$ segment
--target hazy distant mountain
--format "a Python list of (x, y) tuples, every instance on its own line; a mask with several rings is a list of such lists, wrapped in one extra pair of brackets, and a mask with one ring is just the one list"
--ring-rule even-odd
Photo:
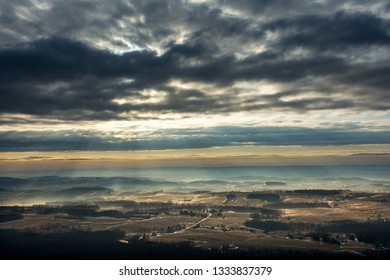
[(7, 177), (0, 177), (0, 184), (2, 187), (13, 186), (19, 186), (24, 184), (28, 181), (26, 180), (17, 178)]
[(177, 182), (162, 180), (152, 180), (144, 178), (124, 177), (70, 177), (48, 176), (43, 176), (41, 177), (35, 177), (24, 179), (5, 177), (0, 177), (0, 186), (9, 190), (24, 189), (43, 189), (47, 191), (51, 189), (60, 189), (72, 187), (109, 187), (130, 188), (144, 186), (167, 186), (165, 185), (173, 186), (177, 184)]
[(61, 190), (56, 192), (56, 195), (60, 196), (64, 196), (68, 197), (86, 195), (111, 195), (113, 192), (113, 190), (108, 188), (100, 187), (74, 187), (76, 188), (72, 188)]

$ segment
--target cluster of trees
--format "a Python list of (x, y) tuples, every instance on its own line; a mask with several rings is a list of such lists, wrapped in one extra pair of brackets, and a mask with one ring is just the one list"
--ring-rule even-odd
[(179, 215), (183, 216), (198, 217), (203, 217), (203, 218), (207, 216), (208, 215), (204, 212), (195, 212), (191, 210), (180, 210)]
[(330, 208), (330, 205), (326, 202), (292, 202), (294, 203), (286, 202), (276, 202), (268, 205), (268, 207), (280, 208), (282, 209), (301, 208)]
[(260, 229), (266, 231), (299, 231), (311, 229), (316, 229), (315, 225), (311, 224), (303, 223), (288, 223), (271, 220), (266, 220), (258, 219), (260, 220), (253, 219), (245, 222), (244, 225), (248, 227)]
[[(126, 218), (134, 218), (147, 219), (153, 216), (161, 214), (160, 211), (136, 210), (125, 212), (120, 211), (116, 210), (101, 210), (98, 205), (88, 204), (71, 204), (67, 205), (61, 205), (63, 206), (55, 205), (52, 206), (48, 205), (34, 205), (30, 207), (23, 207), (23, 211), (19, 208), (15, 208), (15, 212), (11, 213), (31, 213), (43, 215), (66, 214), (73, 218), (88, 217), (101, 217)], [(8, 211), (13, 211), (12, 209)]]
[(248, 193), (246, 196), (247, 199), (254, 199), (270, 201), (274, 202), (275, 201), (280, 201), (280, 195), (275, 193), (263, 192), (251, 192), (253, 193)]
[(308, 195), (313, 196), (311, 195), (324, 196), (330, 196), (339, 195), (343, 193), (343, 191), (341, 190), (335, 190), (317, 189), (302, 189), (298, 190), (293, 190), (292, 192), (295, 194), (301, 194)]
[(230, 201), (230, 200), (234, 200), (238, 197), (233, 193), (229, 193), (226, 195), (226, 199)]
[(257, 213), (253, 213), (249, 216), (254, 220), (258, 221), (265, 220), (276, 219), (280, 218), (281, 215), (285, 213), (284, 212), (280, 210), (276, 209), (260, 208), (259, 208)]
[(358, 222), (352, 221), (346, 220), (348, 221), (336, 221), (320, 226), (319, 231), (324, 232), (330, 232), (341, 233), (354, 234), (359, 241), (376, 245), (377, 247), (381, 247), (390, 248), (390, 221), (384, 220), (378, 220), (363, 222)]
[(25, 212), (26, 211), (26, 207), (20, 206), (0, 206), (0, 213), (20, 213), (20, 214)]
[(288, 223), (270, 220), (265, 220), (262, 215), (255, 213), (250, 215), (252, 219), (245, 222), (245, 226), (264, 230), (265, 231), (286, 231), (290, 232), (299, 231), (311, 231), (311, 233), (307, 236), (312, 238), (312, 240), (325, 242), (333, 244), (340, 244), (339, 240), (331, 237), (331, 233), (356, 237), (358, 241), (373, 244), (378, 248), (386, 248), (390, 249), (390, 221), (384, 220), (379, 220), (363, 222), (345, 220), (347, 221), (335, 221), (324, 224), (296, 223)]
[(334, 245), (341, 245), (341, 241), (333, 237), (332, 234), (325, 232), (321, 232), (315, 231), (317, 232), (309, 232), (309, 233), (305, 235), (309, 237), (313, 240), (318, 242), (322, 242)]
[(174, 233), (174, 232), (182, 230), (184, 227), (185, 229), (185, 226), (180, 224), (173, 226), (169, 226), (164, 229), (165, 232), (168, 233)]
[(0, 252), (1, 250), (0, 258), (9, 260), (18, 259), (56, 259), (60, 260), (73, 259), (90, 259), (94, 260), (101, 259), (190, 259), (302, 259), (364, 259), (368, 258), (381, 259), (389, 259), (389, 251), (382, 250), (368, 251), (364, 252), (365, 256), (343, 252), (329, 252), (317, 250), (280, 249), (268, 248), (245, 250), (234, 250), (226, 246), (219, 248), (212, 248), (204, 249), (194, 247), (192, 241), (177, 243), (159, 243), (148, 241), (147, 238), (130, 238), (128, 245), (117, 241), (124, 238), (125, 233), (119, 230), (90, 232), (77, 230), (64, 232), (58, 232), (40, 233), (28, 231), (4, 230), (0, 230)]
[(14, 220), (23, 219), (23, 216), (21, 214), (15, 213), (0, 213), (0, 223), (5, 222), (11, 221)]
[(35, 212), (36, 214), (45, 215), (56, 214), (61, 213), (65, 213), (71, 216), (95, 216), (98, 210), (99, 212), (100, 208), (100, 207), (96, 205), (88, 204), (74, 204), (72, 205), (55, 206), (39, 205), (35, 205), (31, 207)]
[(14, 220), (23, 219), (23, 215), (21, 214), (25, 213), (25, 207), (17, 206), (0, 206), (0, 223)]

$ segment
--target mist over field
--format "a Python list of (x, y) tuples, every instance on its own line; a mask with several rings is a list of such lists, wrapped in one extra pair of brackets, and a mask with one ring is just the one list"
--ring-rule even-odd
[(101, 192), (106, 195), (130, 191), (154, 191), (158, 190), (181, 191), (206, 190), (213, 191), (241, 191), (288, 190), (307, 188), (356, 190), (369, 192), (382, 191), (390, 191), (390, 176), (388, 172), (389, 166), (385, 165), (376, 165), (374, 166), (288, 166), (266, 167), (235, 167), (213, 168), (166, 168), (162, 169), (86, 170), (66, 170), (46, 172), (11, 173), (9, 177), (0, 177), (0, 183), (2, 191), (1, 199), (5, 199), (5, 192), (14, 193), (25, 191), (30, 192), (29, 197), (45, 197), (52, 199), (82, 195)]

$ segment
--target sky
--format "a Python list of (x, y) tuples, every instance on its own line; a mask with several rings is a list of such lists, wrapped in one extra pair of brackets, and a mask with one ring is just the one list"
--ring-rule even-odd
[(0, 168), (1, 172), (34, 170), (187, 166), (229, 166), (363, 164), (390, 164), (390, 5), (388, 1), (363, 0), (347, 1), (284, 0), (146, 1), (90, 1), (0, 0)]

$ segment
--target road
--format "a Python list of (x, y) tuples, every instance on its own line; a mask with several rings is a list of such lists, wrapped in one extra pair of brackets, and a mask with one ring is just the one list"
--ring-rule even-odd
[(210, 218), (212, 215), (213, 214), (209, 213), (208, 216), (197, 222), (193, 224), (186, 227), (185, 229), (189, 229), (193, 228), (198, 225)]

